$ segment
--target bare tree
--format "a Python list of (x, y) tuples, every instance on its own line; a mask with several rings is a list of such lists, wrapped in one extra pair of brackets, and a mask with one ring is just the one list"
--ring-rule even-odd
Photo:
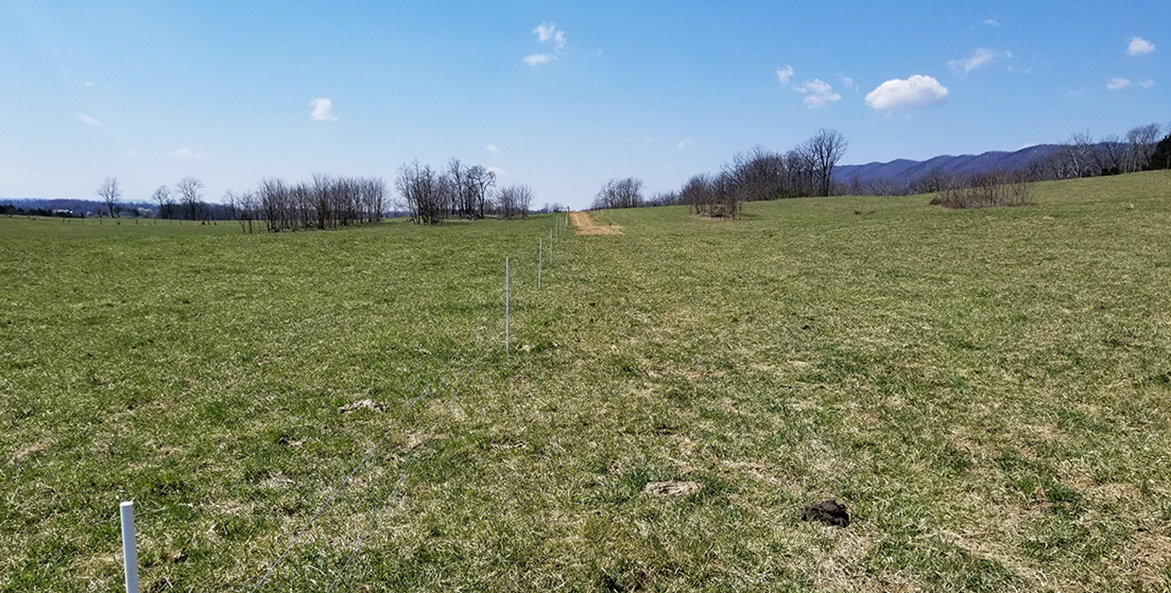
[(116, 178), (108, 177), (103, 180), (96, 192), (98, 196), (102, 198), (107, 207), (110, 217), (114, 218), (118, 200), (121, 194), (118, 182)]
[(694, 214), (712, 217), (738, 218), (741, 210), (743, 201), (743, 192), (737, 191), (731, 175), (727, 171), (715, 176), (704, 174), (694, 176), (688, 180), (680, 191), (680, 197), (689, 207)]
[(236, 192), (232, 190), (226, 190), (222, 199), (230, 220), (234, 220), (238, 219), (241, 207), (240, 202), (240, 195)]
[(228, 190), (225, 195), (226, 200), (232, 210), (233, 215), (240, 221), (243, 232), (250, 234), (254, 233), (253, 221), (256, 217), (258, 200), (256, 194), (252, 192), (244, 192), (236, 193)]
[(758, 146), (747, 152), (734, 155), (732, 163), (723, 167), (734, 190), (741, 193), (740, 200), (745, 201), (757, 201), (778, 199), (795, 195), (788, 187), (787, 178), (788, 169), (785, 157), (767, 150)]
[(153, 192), (152, 196), (152, 200), (158, 204), (158, 213), (157, 218), (165, 218), (165, 212), (171, 204), (171, 197), (169, 189), (166, 185), (162, 185)]
[(1127, 134), (1128, 155), (1127, 155), (1125, 171), (1130, 172), (1140, 171), (1148, 166), (1158, 141), (1161, 128), (1160, 124), (1155, 123), (1133, 128)]
[(200, 205), (202, 196), (201, 191), (204, 187), (201, 181), (193, 177), (189, 176), (183, 178), (178, 182), (176, 187), (182, 203), (187, 211), (188, 218), (191, 220), (196, 220)]
[(260, 182), (257, 192), (258, 207), (264, 218), (268, 232), (277, 232), (281, 230), (284, 221), (288, 220), (287, 209), (289, 205), (288, 188), (282, 180), (276, 179), (267, 179)]
[(496, 183), (496, 171), (477, 165), (466, 170), (466, 178), (467, 190), (472, 201), (472, 208), (475, 218), (484, 218), (486, 209), (490, 194)]
[(1062, 168), (1066, 178), (1079, 178), (1095, 176), (1101, 173), (1094, 155), (1094, 143), (1089, 133), (1076, 133), (1071, 136), (1068, 142), (1062, 145), (1062, 157), (1064, 161)]
[(497, 196), (498, 212), (503, 219), (514, 219), (527, 217), (532, 202), (535, 196), (531, 188), (525, 185), (513, 185), (498, 189)]
[(369, 178), (361, 180), (358, 190), (360, 194), (361, 209), (365, 211), (365, 218), (367, 222), (380, 222), (385, 208), (386, 190), (386, 186), (384, 181), (380, 178)]
[(641, 192), (643, 184), (642, 180), (634, 177), (629, 177), (622, 179), (612, 179), (605, 184), (596, 196), (593, 205), (593, 209), (632, 208), (642, 207), (643, 203)]
[(804, 145), (789, 151), (785, 154), (785, 158), (789, 195), (796, 197), (815, 195), (815, 166), (813, 156)]
[(420, 164), (417, 160), (409, 164), (404, 164), (399, 170), (399, 174), (396, 180), (396, 188), (403, 199), (412, 219), (418, 224), (437, 224), (442, 220), (445, 208), (441, 175), (437, 174), (430, 166)]
[[(684, 203), (681, 194), (676, 191), (668, 191), (664, 192), (656, 192), (649, 197), (643, 204), (653, 207), (662, 206), (683, 205)], [(559, 211), (561, 205), (553, 204), (554, 211)]]
[(450, 214), (464, 218), (474, 218), (474, 208), (473, 199), (467, 181), (468, 169), (464, 167), (458, 158), (452, 157), (449, 162), (444, 177), (444, 183), (449, 203)]
[(803, 145), (803, 150), (812, 162), (816, 195), (823, 196), (830, 196), (833, 191), (833, 181), (832, 177), (833, 169), (841, 159), (848, 145), (844, 137), (838, 131), (822, 129)]
[(1093, 153), (1097, 169), (1100, 175), (1116, 175), (1123, 172), (1126, 161), (1127, 146), (1114, 134), (1104, 137), (1100, 143), (1095, 145)]

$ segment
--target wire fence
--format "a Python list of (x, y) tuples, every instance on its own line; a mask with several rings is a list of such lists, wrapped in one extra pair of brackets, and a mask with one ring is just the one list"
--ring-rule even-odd
[[(436, 393), (435, 388), (443, 378), (447, 376), (456, 361), (468, 353), (469, 346), (477, 336), (483, 336), (488, 329), (492, 311), (484, 315), (421, 391), (409, 403), (382, 433), (379, 439), (343, 477), (334, 484), (325, 500), (319, 504), (310, 518), (294, 535), (275, 560), (268, 565), (250, 593), (259, 592), (286, 560), (291, 552), (359, 473), (384, 446), (392, 434), (403, 426), (405, 418), (418, 407), (419, 403)], [(344, 583), (347, 569), (351, 567), (360, 550), (376, 531), (379, 521), (395, 496), (404, 493), (404, 486), (419, 457), (415, 454), (397, 474), (397, 478), (375, 513), (371, 514), (366, 527), (352, 542), (345, 560), (336, 571), (326, 591), (331, 592)], [(547, 237), (539, 236), (537, 260), (534, 267), (538, 278), (553, 265), (555, 246), (569, 227), (569, 214), (557, 215)], [(471, 362), (449, 391), (449, 397), (453, 399), (461, 395), (470, 378), (496, 350), (490, 345), (471, 355)], [(505, 313), (504, 328), (489, 336), (489, 344), (497, 343), (500, 336), (506, 336), (505, 349), (509, 353), (510, 317)], [(509, 265), (505, 263), (504, 289), (497, 302), (503, 301), (506, 309), (512, 288)], [(431, 424), (424, 442), (429, 441), (439, 428), (441, 420), (437, 419)], [(537, 292), (544, 288), (538, 284)], [(542, 285), (549, 285), (546, 279)]]

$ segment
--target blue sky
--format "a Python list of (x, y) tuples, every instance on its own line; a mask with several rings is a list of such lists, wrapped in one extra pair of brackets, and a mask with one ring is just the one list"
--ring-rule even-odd
[(0, 0), (0, 197), (91, 197), (104, 177), (118, 177), (126, 200), (147, 199), (155, 188), (191, 174), (205, 182), (207, 200), (218, 201), (226, 190), (248, 190), (268, 176), (294, 181), (318, 174), (381, 176), (391, 185), (399, 166), (414, 159), (437, 166), (451, 158), (498, 169), (500, 184), (526, 183), (537, 193), (537, 201), (585, 207), (607, 179), (638, 175), (650, 191), (675, 189), (693, 174), (718, 170), (734, 154), (757, 146), (786, 151), (823, 128), (837, 129), (850, 143), (842, 164), (1001, 150), (1064, 140), (1074, 133), (1122, 134), (1135, 125), (1171, 122), (1171, 3), (1164, 0), (1121, 2), (1042, 1), (926, 2), (367, 2), (227, 1), (171, 2)]

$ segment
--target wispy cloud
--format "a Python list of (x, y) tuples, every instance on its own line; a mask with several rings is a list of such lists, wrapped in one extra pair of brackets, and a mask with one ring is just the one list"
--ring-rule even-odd
[[(834, 92), (831, 85), (819, 79), (813, 79), (796, 86), (791, 82), (796, 71), (788, 64), (785, 68), (776, 70), (776, 74), (779, 80), (783, 85), (791, 87), (795, 91), (805, 95), (804, 102), (810, 110), (824, 107), (830, 103), (840, 100), (841, 96)], [(843, 82), (848, 86), (854, 81), (843, 76)]]
[(791, 79), (794, 74), (794, 70), (791, 66), (787, 66), (782, 69), (778, 69), (776, 72), (778, 78), (782, 84), (789, 84)]
[(1139, 37), (1134, 37), (1129, 41), (1127, 54), (1131, 56), (1140, 56), (1149, 54), (1156, 51), (1156, 46), (1152, 43)]
[(1011, 58), (1011, 52), (1005, 51), (999, 51), (987, 48), (978, 48), (971, 53), (967, 58), (948, 61), (949, 68), (954, 72), (961, 75), (969, 73), (974, 70), (991, 64), (997, 60)]
[(543, 22), (536, 28), (532, 32), (537, 35), (538, 42), (544, 44), (551, 44), (553, 48), (553, 53), (536, 53), (523, 58), (523, 61), (530, 66), (536, 66), (549, 63), (558, 59), (558, 55), (564, 55), (567, 41), (564, 31), (557, 29), (556, 24)]
[(493, 144), (488, 144), (485, 148), (486, 148), (486, 150), (493, 154), (499, 154), (502, 150), (495, 145)]
[(1069, 91), (1069, 96), (1076, 97), (1083, 97), (1087, 94), (1087, 90), (1083, 88), (1077, 89)]
[(183, 148), (168, 154), (172, 157), (181, 160), (197, 160), (205, 158), (205, 157), (202, 153), (196, 152), (186, 148)]
[(887, 112), (911, 110), (928, 107), (942, 103), (949, 94), (949, 90), (932, 77), (924, 75), (914, 75), (906, 79), (896, 79), (888, 80), (866, 95), (865, 102), (874, 109)]
[(552, 42), (555, 49), (560, 50), (566, 45), (566, 40), (564, 31), (557, 29), (554, 23), (542, 23), (532, 32), (538, 35), (539, 42), (543, 43)]
[(832, 86), (825, 82), (818, 79), (814, 79), (794, 88), (799, 92), (805, 94), (804, 102), (809, 109), (818, 109), (824, 107), (830, 103), (840, 100), (841, 96), (833, 91)]
[(694, 139), (688, 138), (678, 142), (677, 147), (678, 150), (683, 150), (689, 146), (694, 145)]
[(318, 98), (312, 100), (308, 105), (314, 108), (310, 115), (311, 119), (318, 121), (335, 121), (339, 118), (335, 114), (333, 108), (332, 101), (327, 98)]
[(1113, 78), (1107, 83), (1106, 88), (1110, 90), (1120, 90), (1125, 89), (1131, 86), (1131, 81), (1126, 78), (1117, 77)]
[(996, 28), (1000, 27), (1000, 23), (996, 20), (992, 19), (984, 20), (984, 24), (987, 26)]
[(78, 113), (77, 116), (79, 120), (89, 125), (98, 126), (102, 125), (100, 121), (88, 115)]
[(1146, 89), (1152, 88), (1155, 84), (1155, 79), (1147, 79), (1149, 80), (1144, 80), (1137, 83), (1141, 88)]

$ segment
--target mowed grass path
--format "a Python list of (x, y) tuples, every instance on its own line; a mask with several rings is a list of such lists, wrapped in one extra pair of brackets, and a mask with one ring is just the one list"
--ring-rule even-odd
[[(532, 262), (517, 266), (514, 352), (506, 357), (499, 343), (502, 257), (532, 258), (552, 221), (455, 223), (429, 230), (396, 223), (342, 232), (245, 236), (235, 227), (159, 229), (0, 220), (0, 481), (0, 588), (7, 590), (115, 590), (119, 586), (117, 501), (133, 498), (138, 506), (143, 583), (159, 589), (249, 591), (343, 475), (437, 374), (437, 385), (291, 552), (262, 591), (326, 590), (360, 539), (338, 590), (989, 590), (1154, 590), (1171, 585), (1171, 402), (1171, 177), (1149, 174), (1038, 185), (1032, 207), (955, 212), (928, 207), (924, 198), (832, 198), (749, 204), (743, 221), (701, 221), (676, 208), (592, 213), (596, 223), (622, 225), (623, 235), (566, 236), (538, 295)], [(802, 506), (828, 498), (847, 504), (855, 521), (844, 530), (800, 521)], [(643, 493), (648, 481), (697, 481), (703, 489), (682, 498)], [(386, 409), (340, 413), (339, 406), (368, 397)]]

